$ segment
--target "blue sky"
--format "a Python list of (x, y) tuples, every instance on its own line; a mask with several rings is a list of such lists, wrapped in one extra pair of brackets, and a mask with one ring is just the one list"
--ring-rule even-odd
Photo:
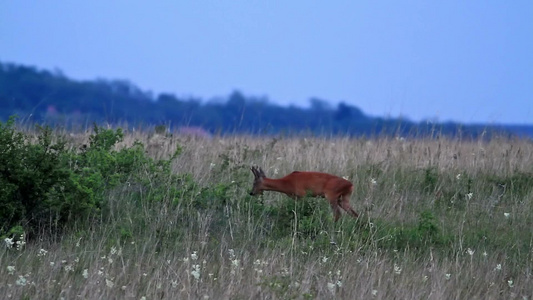
[(311, 97), (329, 100), (334, 107), (340, 100), (356, 106), (368, 114), (376, 116), (403, 116), (416, 121), (426, 119), (472, 123), (500, 123), (533, 124), (533, 1), (256, 1), (250, 0), (214, 1), (30, 1), (22, 0), (0, 2), (0, 61), (31, 65), (46, 69), (59, 69), (73, 79), (126, 79), (153, 93), (169, 92), (179, 96), (201, 97), (206, 100), (226, 96), (235, 89), (249, 96), (267, 97), (273, 103), (307, 106)]

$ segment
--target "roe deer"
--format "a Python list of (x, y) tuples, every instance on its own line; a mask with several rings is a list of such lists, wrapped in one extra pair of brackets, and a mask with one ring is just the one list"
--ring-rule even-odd
[(358, 215), (350, 204), (350, 197), (353, 191), (353, 184), (349, 181), (337, 176), (325, 173), (315, 172), (303, 172), (295, 171), (282, 178), (276, 179), (267, 178), (263, 170), (258, 167), (252, 167), (251, 170), (255, 177), (252, 190), (249, 195), (262, 195), (264, 191), (274, 191), (283, 193), (294, 199), (300, 198), (308, 195), (314, 197), (325, 197), (329, 202), (333, 212), (335, 222), (337, 222), (341, 215), (340, 207), (353, 217), (357, 219)]

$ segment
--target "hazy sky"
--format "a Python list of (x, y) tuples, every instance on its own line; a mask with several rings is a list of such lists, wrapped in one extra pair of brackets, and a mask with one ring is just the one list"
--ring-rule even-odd
[(342, 101), (357, 106), (368, 114), (376, 116), (404, 116), (416, 121), (428, 118), (448, 121), (533, 124), (533, 0), (493, 1), (286, 1), (221, 0), (205, 1), (100, 1), (17, 1), (0, 1), (0, 61), (31, 65), (44, 69), (59, 69), (73, 79), (127, 79), (142, 88), (156, 93), (167, 92), (182, 96), (196, 96), (206, 100), (227, 95), (237, 89), (249, 96), (268, 97), (271, 102), (307, 106), (311, 97), (329, 100), (333, 106)]

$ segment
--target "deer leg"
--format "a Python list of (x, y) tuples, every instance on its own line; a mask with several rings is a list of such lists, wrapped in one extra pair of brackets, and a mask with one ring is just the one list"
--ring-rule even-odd
[(350, 203), (350, 199), (351, 193), (350, 194), (346, 194), (341, 196), (340, 198), (339, 205), (349, 214), (353, 217), (358, 219), (358, 215), (356, 211), (351, 207)]
[(336, 223), (341, 216), (341, 212), (340, 210), (339, 203), (336, 198), (333, 197), (335, 196), (327, 195), (326, 196), (326, 197), (330, 203), (331, 208), (333, 212), (334, 218), (334, 220)]
[(334, 201), (330, 201), (330, 205), (332, 209), (334, 217), (334, 223), (330, 223), (329, 228), (330, 244), (333, 245), (337, 245), (335, 237), (336, 236), (335, 229), (337, 222), (341, 216), (341, 211), (337, 201), (336, 200)]

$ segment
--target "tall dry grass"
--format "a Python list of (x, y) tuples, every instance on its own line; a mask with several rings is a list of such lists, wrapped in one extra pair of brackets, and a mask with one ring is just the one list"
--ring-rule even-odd
[[(0, 253), (0, 294), (7, 299), (339, 299), (533, 299), (533, 190), (526, 186), (533, 171), (533, 145), (531, 141), (496, 138), (489, 141), (448, 139), (344, 138), (257, 138), (244, 136), (203, 138), (187, 136), (164, 136), (139, 131), (128, 133), (121, 146), (131, 145), (136, 140), (143, 142), (149, 155), (155, 158), (167, 158), (180, 146), (182, 151), (172, 168), (175, 174), (190, 174), (192, 181), (203, 187), (219, 186), (227, 189), (229, 198), (222, 204), (197, 210), (191, 202), (165, 198), (153, 203), (138, 202), (148, 191), (139, 192), (134, 184), (109, 192), (108, 212), (102, 215), (104, 222), (85, 227), (58, 238), (43, 238), (25, 245), (19, 250), (1, 248)], [(329, 207), (324, 199), (311, 202), (319, 208), (309, 220), (296, 215), (290, 222), (275, 222), (248, 202), (262, 202), (264, 211), (281, 202), (290, 204), (292, 200), (280, 194), (267, 193), (261, 198), (248, 197), (253, 177), (248, 167), (259, 164), (270, 177), (280, 177), (294, 170), (312, 170), (326, 172), (349, 178), (356, 186), (351, 205), (362, 215), (357, 221), (344, 216), (338, 224), (332, 224)], [(410, 229), (417, 230), (422, 212), (429, 212), (440, 234), (424, 243), (410, 244)], [(317, 229), (314, 235), (301, 234), (298, 223), (307, 220)], [(88, 142), (86, 134), (71, 134), (72, 147)], [(386, 241), (398, 232), (408, 241), (404, 244)], [(288, 235), (274, 235), (275, 227), (288, 225)]]

